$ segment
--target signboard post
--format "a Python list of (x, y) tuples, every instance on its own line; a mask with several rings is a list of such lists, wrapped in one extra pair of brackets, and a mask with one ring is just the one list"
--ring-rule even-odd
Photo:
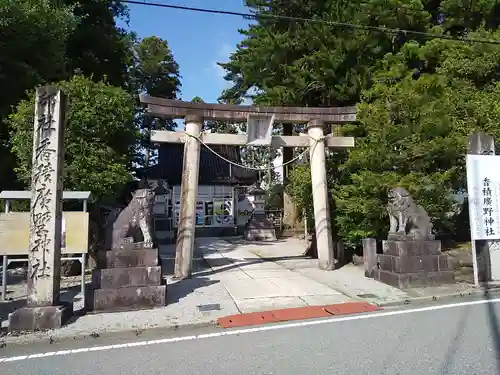
[[(495, 172), (500, 162), (500, 156), (482, 155), (467, 155), (467, 183), (469, 210), (474, 278), (474, 284), (478, 286), (479, 282), (476, 245), (476, 241), (481, 240), (491, 241), (500, 239), (500, 174)], [(492, 275), (495, 280), (497, 278)]]

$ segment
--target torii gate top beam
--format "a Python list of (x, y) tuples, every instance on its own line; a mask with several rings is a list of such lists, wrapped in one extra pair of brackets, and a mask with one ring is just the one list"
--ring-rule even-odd
[(197, 103), (140, 95), (140, 103), (147, 105), (149, 115), (162, 118), (183, 118), (187, 115), (201, 115), (204, 119), (221, 120), (240, 122), (246, 122), (249, 114), (275, 115), (275, 122), (282, 123), (291, 123), (295, 124), (306, 123), (312, 120), (322, 120), (325, 124), (355, 122), (356, 120), (356, 107), (266, 107), (239, 105), (217, 104)]

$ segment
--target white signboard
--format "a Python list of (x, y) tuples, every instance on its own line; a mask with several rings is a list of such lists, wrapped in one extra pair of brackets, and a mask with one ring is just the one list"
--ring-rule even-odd
[(498, 166), (500, 165), (500, 156), (476, 155), (467, 155), (467, 182), (471, 235), (471, 240), (487, 240), (500, 239), (500, 171)]
[(247, 144), (255, 146), (267, 146), (271, 145), (272, 139), (272, 135), (274, 120), (274, 115), (268, 116), (261, 114), (248, 114), (247, 121)]

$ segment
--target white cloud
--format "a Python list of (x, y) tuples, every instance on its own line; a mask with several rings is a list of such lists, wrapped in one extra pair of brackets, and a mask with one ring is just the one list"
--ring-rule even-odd
[(246, 98), (246, 96), (243, 100), (242, 105), (251, 105), (253, 104), (253, 100), (250, 98)]
[(212, 64), (212, 70), (214, 71), (218, 78), (224, 78), (225, 74), (226, 74), (224, 69), (220, 66), (218, 65), (216, 61), (215, 60)]
[(220, 48), (219, 53), (219, 54), (221, 57), (225, 57), (228, 59), (233, 52), (235, 52), (236, 48), (236, 47), (231, 45), (227, 43), (223, 43)]
[(225, 75), (225, 70), (216, 63), (221, 62), (225, 62), (229, 61), (230, 55), (235, 51), (236, 47), (227, 43), (223, 43), (219, 45), (215, 58), (215, 60), (211, 62), (210, 66), (208, 69), (212, 71), (217, 77), (222, 79)]

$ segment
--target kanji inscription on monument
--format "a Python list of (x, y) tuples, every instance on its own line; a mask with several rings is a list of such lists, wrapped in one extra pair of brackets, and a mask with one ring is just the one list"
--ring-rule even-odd
[(37, 89), (36, 95), (33, 141), (32, 176), (31, 190), (32, 194), (30, 212), (29, 266), (28, 281), (28, 306), (47, 306), (57, 304), (59, 299), (62, 214), (62, 172), (64, 157), (64, 134), (66, 95), (54, 86), (47, 86)]
[(467, 177), (471, 235), (472, 240), (487, 240), (500, 238), (500, 179), (496, 173), (496, 169), (500, 160), (500, 156), (478, 155), (467, 155)]

